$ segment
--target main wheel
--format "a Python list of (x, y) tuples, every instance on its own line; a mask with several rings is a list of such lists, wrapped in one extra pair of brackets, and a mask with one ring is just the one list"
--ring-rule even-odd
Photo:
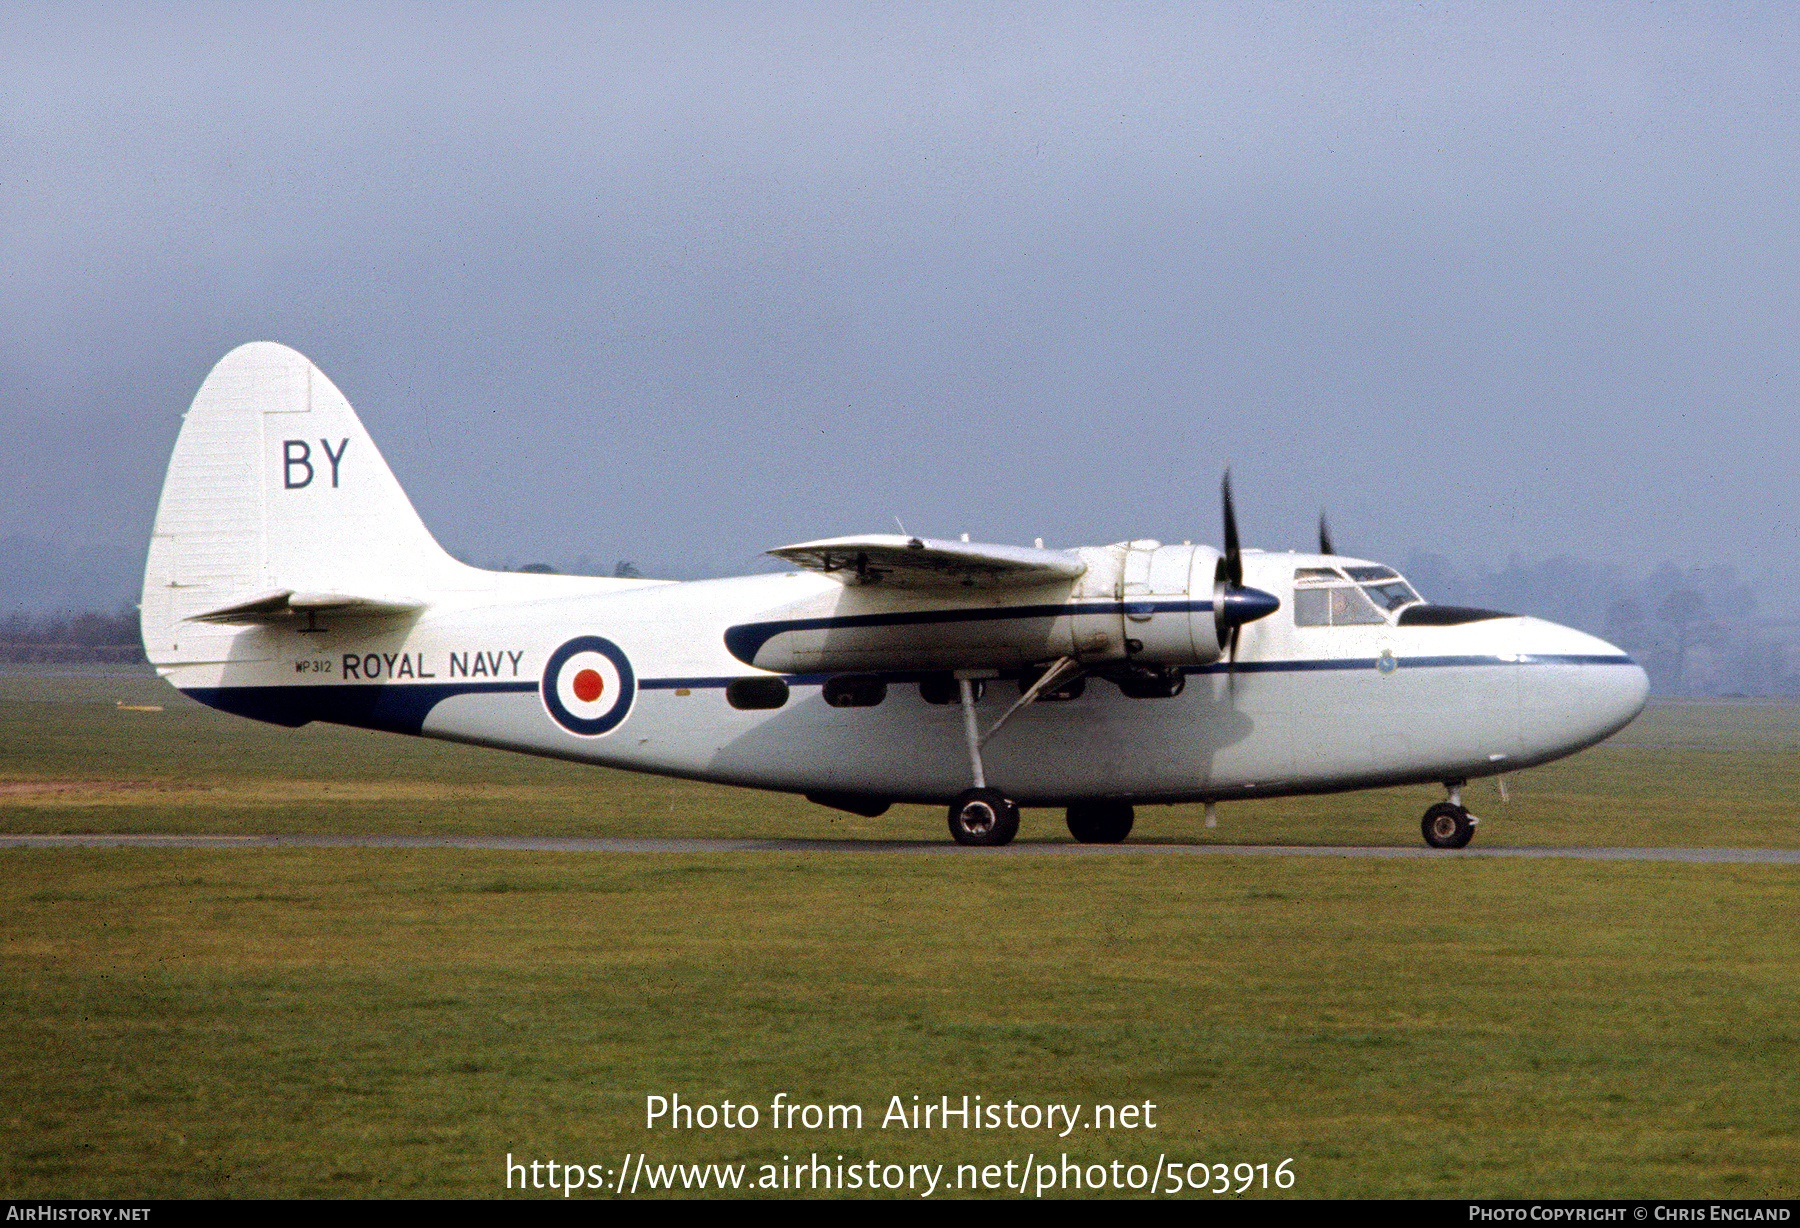
[(991, 788), (976, 788), (965, 791), (950, 806), (948, 816), (949, 832), (958, 844), (976, 846), (1002, 846), (1011, 842), (1017, 833), (1020, 819), (1017, 805), (999, 791)]
[(1076, 841), (1083, 843), (1100, 843), (1113, 844), (1123, 842), (1131, 831), (1134, 820), (1134, 810), (1128, 803), (1102, 800), (1079, 803), (1069, 806), (1066, 813), (1068, 829)]
[(1421, 828), (1425, 842), (1433, 848), (1456, 849), (1466, 847), (1473, 835), (1473, 826), (1466, 808), (1447, 802), (1443, 802), (1430, 807), (1422, 818)]

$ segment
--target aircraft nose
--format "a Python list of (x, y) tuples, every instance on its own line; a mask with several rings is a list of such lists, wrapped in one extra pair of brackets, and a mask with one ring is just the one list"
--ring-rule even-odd
[(1520, 689), (1521, 730), (1528, 756), (1549, 758), (1567, 754), (1602, 741), (1630, 723), (1646, 706), (1649, 687), (1646, 672), (1621, 649), (1585, 632), (1537, 619), (1525, 618), (1520, 631)]

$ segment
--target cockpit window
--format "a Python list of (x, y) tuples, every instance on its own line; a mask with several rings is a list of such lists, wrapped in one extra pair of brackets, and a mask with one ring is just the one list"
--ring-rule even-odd
[(1293, 602), (1296, 626), (1331, 626), (1380, 624), (1386, 621), (1383, 615), (1357, 587), (1339, 586), (1330, 588), (1295, 589)]
[[(1405, 605), (1421, 600), (1417, 593), (1404, 581), (1396, 578), (1393, 582), (1380, 584), (1365, 584), (1362, 590), (1382, 609), (1391, 612)], [(1373, 569), (1353, 569), (1357, 570), (1375, 570)]]
[[(1379, 564), (1336, 568), (1319, 566), (1295, 568), (1293, 604), (1296, 626), (1376, 625), (1388, 622), (1396, 611), (1422, 602), (1420, 595), (1393, 569)], [(1346, 578), (1356, 582), (1355, 586), (1344, 583)]]
[(1332, 598), (1332, 625), (1357, 625), (1381, 623), (1387, 621), (1373, 604), (1358, 589), (1352, 588), (1327, 590)]

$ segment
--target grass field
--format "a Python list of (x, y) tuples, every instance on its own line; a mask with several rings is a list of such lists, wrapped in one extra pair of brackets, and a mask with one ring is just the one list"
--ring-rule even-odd
[[(7, 1197), (505, 1195), (505, 1157), (616, 1169), (629, 1153), (657, 1162), (780, 1164), (784, 1157), (902, 1165), (1040, 1163), (1291, 1163), (1294, 1196), (1793, 1198), (1800, 1183), (1800, 872), (1791, 866), (1490, 860), (1348, 861), (1274, 857), (922, 857), (824, 852), (576, 855), (468, 850), (2, 850), (0, 1172)], [(0, 678), (0, 830), (11, 832), (485, 832), (945, 839), (939, 811), (908, 806), (869, 821), (787, 799), (332, 728), (271, 729), (199, 709), (146, 677), (18, 672)], [(1486, 782), (1470, 789), (1481, 844), (1800, 847), (1800, 709), (1752, 704), (1657, 704), (1611, 745), (1510, 780), (1506, 806)], [(1138, 840), (1416, 845), (1418, 815), (1438, 791), (1419, 789), (1225, 806), (1212, 833), (1192, 807), (1140, 811)], [(1034, 1104), (1155, 1104), (1156, 1129), (882, 1129), (891, 1096)], [(761, 1105), (758, 1129), (645, 1129), (645, 1097), (678, 1094), (687, 1102)], [(771, 1130), (767, 1108), (778, 1092), (790, 1101), (861, 1105), (862, 1129)], [(1067, 841), (1058, 814), (1028, 810), (1022, 840)]]

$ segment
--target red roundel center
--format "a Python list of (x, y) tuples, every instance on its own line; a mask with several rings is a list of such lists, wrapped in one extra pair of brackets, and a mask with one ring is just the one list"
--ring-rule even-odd
[(572, 690), (577, 699), (584, 703), (592, 703), (601, 696), (603, 689), (603, 681), (601, 675), (593, 669), (583, 669), (573, 679)]

